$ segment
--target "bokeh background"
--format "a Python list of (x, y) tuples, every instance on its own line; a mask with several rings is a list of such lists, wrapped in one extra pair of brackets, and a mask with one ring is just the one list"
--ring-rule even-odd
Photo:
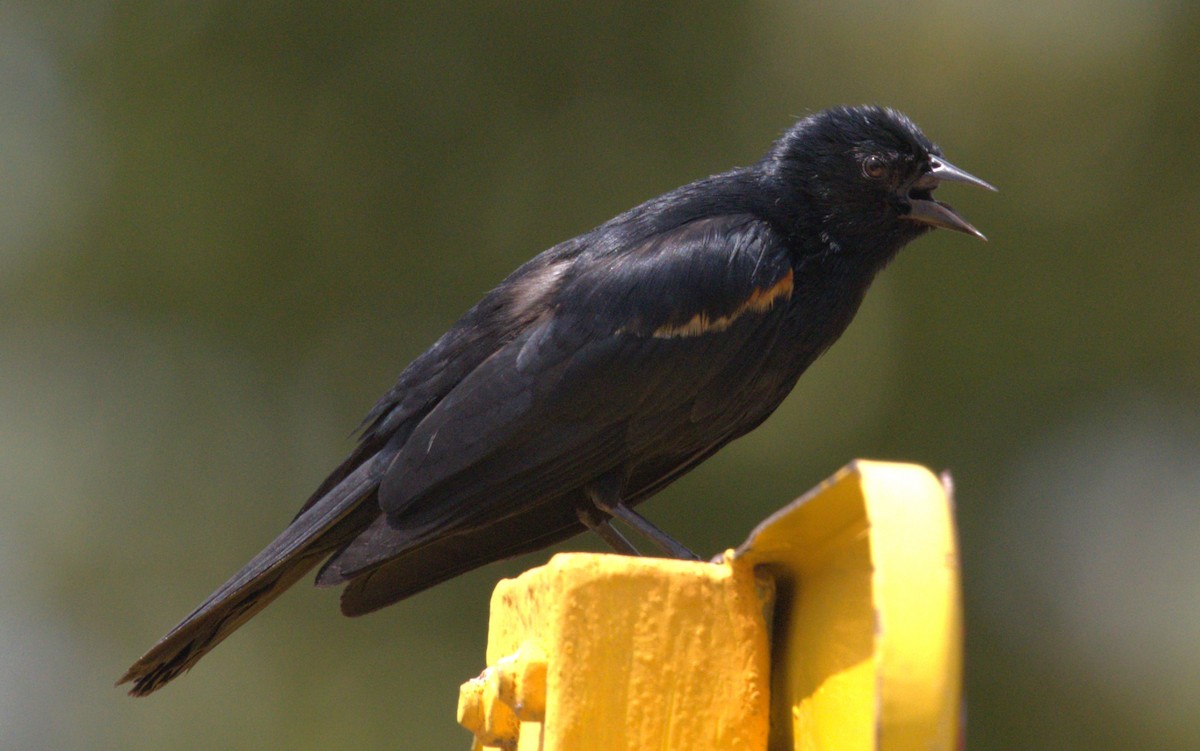
[(978, 749), (1200, 749), (1200, 17), (1198, 3), (1113, 0), (1037, 3), (752, 3), (557, 4), (549, 3), (359, 4), (189, 1), (0, 4), (0, 724), (3, 749), (460, 749), (469, 738), (453, 721), (458, 684), (482, 668), (488, 595), (495, 580), (545, 560), (546, 553), (486, 568), (365, 619), (342, 619), (334, 593), (299, 586), (166, 691), (136, 702), (111, 685), (126, 666), (275, 534), (351, 444), (348, 433), (400, 370), (488, 288), (534, 253), (680, 183), (755, 160), (794, 118), (832, 104), (875, 102), (907, 111), (959, 165), (1001, 186), (999, 195), (950, 187), (946, 196), (992, 239), (989, 245), (943, 231), (909, 248), (879, 280), (854, 326), (774, 417), (644, 508), (704, 554), (738, 543), (758, 520), (856, 456), (915, 461), (956, 473), (967, 608), (969, 748)]

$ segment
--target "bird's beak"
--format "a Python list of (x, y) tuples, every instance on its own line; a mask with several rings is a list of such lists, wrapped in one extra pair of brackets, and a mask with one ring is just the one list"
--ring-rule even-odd
[[(987, 238), (978, 230), (947, 205), (932, 199), (928, 194), (943, 181), (963, 183), (995, 191), (995, 187), (983, 180), (954, 166), (940, 157), (932, 157), (930, 170), (911, 184), (909, 188), (908, 201), (910, 208), (903, 218), (929, 225), (962, 232), (973, 235), (985, 241)], [(926, 197), (919, 198), (913, 197), (914, 192), (922, 192)]]

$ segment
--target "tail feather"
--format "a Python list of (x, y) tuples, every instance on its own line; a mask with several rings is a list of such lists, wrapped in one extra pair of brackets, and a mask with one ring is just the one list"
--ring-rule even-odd
[(318, 584), (325, 586), (346, 583), (341, 598), (341, 611), (348, 616), (363, 615), (406, 598), (442, 582), (491, 562), (538, 550), (585, 531), (574, 510), (583, 502), (581, 498), (558, 497), (513, 516), (495, 520), (483, 526), (442, 535), (428, 534), (417, 536), (410, 531), (393, 529), (376, 521), (372, 528), (376, 534), (372, 541), (389, 552), (390, 558), (381, 561), (370, 559), (370, 549), (362, 557), (346, 549), (334, 555), (319, 575)]
[(126, 671), (117, 684), (133, 683), (129, 693), (134, 696), (146, 696), (189, 669), (204, 655), (303, 576), (323, 558), (360, 531), (379, 513), (375, 503), (364, 503), (364, 499), (373, 498), (382, 462), (379, 455), (359, 467), (303, 512), (273, 541)]

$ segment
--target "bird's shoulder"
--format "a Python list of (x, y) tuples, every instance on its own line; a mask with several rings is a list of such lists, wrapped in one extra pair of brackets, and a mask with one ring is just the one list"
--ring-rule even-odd
[(633, 336), (668, 338), (699, 336), (723, 331), (742, 316), (766, 312), (790, 298), (792, 291), (792, 260), (784, 237), (769, 223), (750, 212), (733, 212), (698, 217), (623, 243), (618, 239), (629, 231), (621, 225), (599, 229), (600, 236), (574, 262), (549, 302), (555, 314), (590, 336), (622, 333)]
[(792, 292), (792, 262), (785, 236), (743, 199), (752, 192), (732, 173), (695, 182), (640, 205), (587, 232), (548, 249), (516, 269), (466, 313), (445, 334), (402, 372), (397, 382), (364, 420), (366, 438), (406, 431), (405, 424), (414, 422), (459, 382), (500, 349), (535, 330), (553, 328), (560, 345), (562, 336), (579, 341), (614, 336), (668, 338), (691, 337), (722, 331), (743, 316), (767, 312), (789, 299)]

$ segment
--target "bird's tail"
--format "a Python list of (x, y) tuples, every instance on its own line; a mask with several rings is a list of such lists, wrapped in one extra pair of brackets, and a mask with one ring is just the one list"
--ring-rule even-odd
[(362, 502), (372, 495), (378, 483), (378, 458), (365, 462), (307, 508), (269, 545), (129, 668), (116, 685), (131, 683), (130, 696), (143, 696), (151, 693), (190, 668), (221, 641), (303, 576), (319, 561), (368, 524), (378, 511), (374, 504)]

